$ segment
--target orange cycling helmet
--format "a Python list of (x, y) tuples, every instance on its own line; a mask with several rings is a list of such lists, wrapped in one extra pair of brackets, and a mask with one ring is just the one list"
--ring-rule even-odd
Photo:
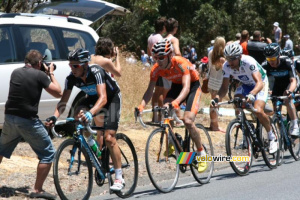
[(168, 55), (173, 52), (173, 47), (171, 43), (172, 42), (167, 39), (163, 39), (159, 41), (152, 47), (152, 55), (155, 56), (164, 56)]

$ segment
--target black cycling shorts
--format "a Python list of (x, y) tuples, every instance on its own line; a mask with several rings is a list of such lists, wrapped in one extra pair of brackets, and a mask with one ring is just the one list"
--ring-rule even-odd
[[(101, 114), (104, 114), (104, 129), (107, 130), (117, 130), (119, 125), (121, 108), (121, 93), (116, 93), (112, 98), (108, 99), (106, 105), (98, 112), (100, 113), (95, 114), (94, 117)], [(91, 109), (95, 104), (98, 99), (98, 96), (96, 95), (92, 96), (89, 96), (82, 101), (80, 102), (79, 106), (82, 107), (86, 107), (89, 109)]]
[(163, 87), (164, 86), (162, 77), (160, 76), (159, 76), (156, 82), (156, 86)]
[[(196, 114), (198, 113), (200, 101), (201, 91), (200, 85), (199, 81), (194, 81), (196, 82), (192, 82), (190, 87), (190, 91), (185, 100), (183, 101), (186, 101), (186, 107), (185, 111), (190, 111)], [(166, 98), (176, 99), (179, 95), (183, 87), (182, 84), (175, 84), (173, 82), (170, 90), (167, 94)], [(181, 101), (180, 103), (182, 103)]]

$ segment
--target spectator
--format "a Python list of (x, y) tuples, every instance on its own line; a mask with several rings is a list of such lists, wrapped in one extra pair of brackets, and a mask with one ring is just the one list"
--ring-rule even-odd
[(265, 57), (263, 53), (265, 45), (266, 47), (267, 45), (268, 44), (261, 42), (261, 32), (257, 30), (253, 32), (253, 40), (248, 42), (247, 46), (247, 50), (248, 50), (250, 56), (252, 56), (260, 65), (265, 59)]
[[(9, 158), (22, 137), (28, 143), (37, 155), (39, 162), (37, 166), (37, 174), (33, 192), (30, 193), (30, 198), (56, 199), (54, 195), (48, 193), (43, 190), (43, 185), (51, 168), (55, 153), (55, 150), (47, 131), (37, 115), (40, 98), (43, 88), (50, 94), (55, 97), (61, 97), (61, 88), (59, 84), (56, 80), (53, 73), (54, 67), (52, 62), (49, 67), (42, 63), (43, 58), (40, 52), (36, 50), (30, 50), (25, 57), (25, 67), (15, 69), (11, 75), (10, 85), (8, 99), (5, 106), (5, 121), (0, 139), (0, 164), (4, 155), (4, 157)], [(47, 74), (41, 70), (42, 65), (46, 70)]]
[(271, 44), (272, 42), (273, 41), (269, 38), (261, 37), (261, 42), (263, 42), (267, 44)]
[[(225, 62), (224, 51), (225, 45), (226, 43), (224, 38), (222, 37), (217, 37), (215, 40), (214, 46), (213, 50), (209, 52), (208, 59), (208, 66), (209, 70), (208, 75), (208, 91), (209, 91), (211, 95), (211, 99), (215, 99), (222, 84), (223, 78), (223, 72), (222, 67)], [(210, 109), (210, 120), (211, 118), (210, 126), (210, 130), (215, 131), (220, 131), (225, 133), (225, 131), (220, 129), (218, 123), (218, 117), (216, 109), (211, 106)]]
[[(147, 53), (151, 60), (152, 57), (152, 48), (154, 44), (163, 39), (162, 33), (163, 35), (166, 31), (166, 18), (162, 17), (156, 20), (154, 25), (155, 29), (155, 33), (151, 34), (148, 39), (148, 44)], [(157, 81), (152, 99), (152, 107), (159, 106), (163, 106), (164, 93), (166, 93), (164, 88), (163, 81), (162, 77), (159, 77)], [(158, 123), (160, 122), (160, 120), (158, 116), (158, 113), (157, 112), (153, 114), (153, 116), (152, 121)]]
[(292, 40), (291, 40), (289, 35), (287, 34), (285, 35), (284, 36), (284, 37), (286, 41), (285, 40), (285, 45), (284, 49), (287, 50), (293, 50), (293, 44)]
[(249, 53), (247, 49), (247, 46), (249, 38), (249, 32), (247, 30), (243, 30), (241, 34), (240, 46), (241, 44), (243, 51), (244, 56), (245, 55), (249, 55)]
[(235, 38), (236, 38), (236, 42), (240, 43), (241, 37), (241, 33), (236, 33)]
[(194, 45), (191, 45), (190, 58), (190, 60), (192, 63), (196, 61), (197, 59), (197, 53), (194, 47)]
[(144, 50), (141, 50), (141, 60), (144, 66), (146, 67), (150, 67), (149, 61), (149, 57), (145, 52)]
[(279, 24), (280, 23), (276, 22), (272, 25), (274, 26), (272, 32), (274, 35), (275, 43), (278, 43), (280, 45), (282, 37), (282, 31), (280, 27), (279, 28)]
[(207, 54), (209, 54), (209, 52), (213, 49), (214, 45), (214, 42), (216, 41), (212, 40), (211, 41), (211, 46), (207, 48)]

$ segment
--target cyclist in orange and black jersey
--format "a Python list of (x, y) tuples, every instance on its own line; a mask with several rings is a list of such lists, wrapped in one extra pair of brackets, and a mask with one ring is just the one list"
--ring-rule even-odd
[[(205, 156), (206, 154), (201, 142), (200, 134), (194, 123), (199, 107), (200, 98), (201, 92), (198, 73), (190, 62), (186, 59), (180, 56), (172, 56), (172, 46), (171, 42), (167, 39), (163, 39), (157, 43), (153, 46), (152, 51), (153, 56), (158, 62), (154, 65), (150, 75), (150, 81), (147, 89), (144, 95), (141, 103), (139, 107), (139, 111), (141, 112), (150, 100), (153, 94), (153, 90), (155, 86), (156, 81), (160, 75), (161, 76), (173, 82), (170, 90), (165, 100), (165, 107), (168, 107), (168, 102), (171, 102), (173, 107), (178, 110), (180, 103), (186, 100), (186, 108), (184, 114), (183, 120), (186, 127), (189, 132), (192, 139), (195, 143), (197, 147), (197, 152), (199, 156)], [(198, 166), (198, 171), (201, 172), (205, 171), (207, 168), (207, 162), (200, 162)]]

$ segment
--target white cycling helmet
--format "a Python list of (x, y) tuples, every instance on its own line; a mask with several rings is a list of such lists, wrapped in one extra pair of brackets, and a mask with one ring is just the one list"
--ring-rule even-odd
[(224, 53), (225, 57), (236, 57), (240, 56), (243, 52), (242, 46), (240, 44), (236, 43), (231, 43), (233, 44), (230, 44), (226, 46), (225, 45)]

